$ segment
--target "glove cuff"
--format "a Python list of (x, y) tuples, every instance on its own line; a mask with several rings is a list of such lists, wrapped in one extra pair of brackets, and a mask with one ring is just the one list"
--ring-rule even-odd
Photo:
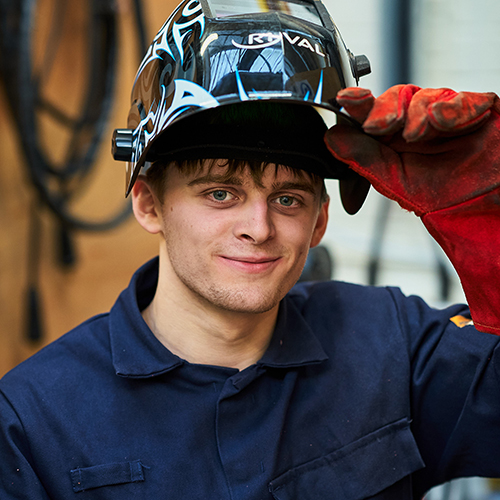
[(484, 332), (500, 335), (500, 187), (492, 191), (456, 206), (426, 214), (421, 219), (430, 233), (441, 246), (454, 266), (460, 278), (476, 329)]

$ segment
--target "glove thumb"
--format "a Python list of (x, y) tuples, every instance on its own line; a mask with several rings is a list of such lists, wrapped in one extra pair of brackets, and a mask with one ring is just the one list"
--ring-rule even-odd
[(337, 103), (355, 120), (361, 124), (366, 120), (374, 104), (375, 99), (370, 90), (358, 87), (349, 87), (339, 91), (336, 97)]

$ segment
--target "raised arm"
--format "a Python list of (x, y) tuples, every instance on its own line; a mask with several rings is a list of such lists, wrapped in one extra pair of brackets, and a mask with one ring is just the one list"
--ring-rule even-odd
[(328, 147), (334, 156), (368, 179), (377, 191), (399, 203), (403, 208), (415, 212), (449, 257), (461, 280), (476, 329), (500, 335), (500, 101), (495, 93), (456, 92), (449, 89), (422, 89), (413, 85), (398, 85), (391, 88), (376, 99), (368, 89), (348, 88), (338, 94), (338, 101), (350, 115), (362, 124), (363, 131), (344, 123), (331, 127), (325, 138)]

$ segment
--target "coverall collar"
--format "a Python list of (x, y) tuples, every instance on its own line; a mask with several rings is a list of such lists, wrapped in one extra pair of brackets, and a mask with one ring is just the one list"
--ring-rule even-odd
[[(158, 257), (143, 265), (134, 275), (128, 287), (121, 294), (111, 310), (109, 318), (110, 337), (113, 365), (117, 375), (134, 378), (145, 378), (163, 374), (180, 366), (186, 362), (168, 350), (154, 335), (142, 317), (141, 312), (152, 300), (156, 289), (158, 276)], [(280, 368), (288, 368), (320, 363), (328, 358), (320, 343), (302, 317), (300, 312), (290, 299), (285, 298), (280, 305), (276, 328), (268, 348), (258, 365)]]

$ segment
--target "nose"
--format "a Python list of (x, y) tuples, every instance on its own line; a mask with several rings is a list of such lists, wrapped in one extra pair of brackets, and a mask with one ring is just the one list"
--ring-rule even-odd
[(256, 244), (261, 244), (274, 237), (275, 233), (275, 229), (267, 201), (261, 200), (257, 202), (245, 204), (246, 206), (242, 207), (240, 215), (234, 227), (234, 233), (237, 238), (243, 240)]

